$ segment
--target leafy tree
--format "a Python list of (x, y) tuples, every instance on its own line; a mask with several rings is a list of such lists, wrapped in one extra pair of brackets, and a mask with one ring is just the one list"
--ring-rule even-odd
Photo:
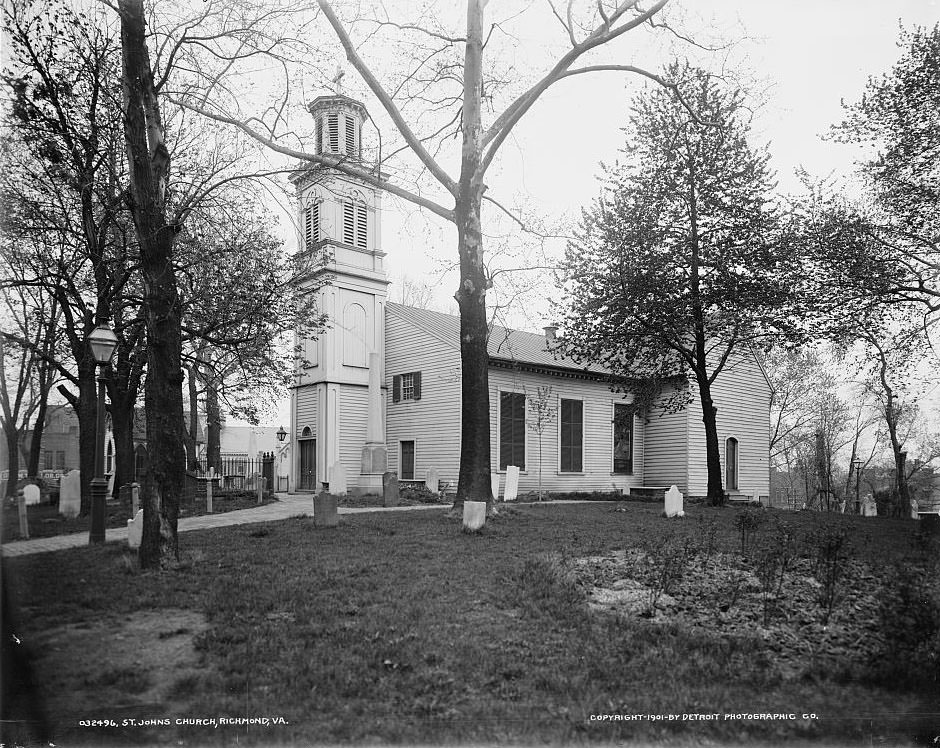
[(607, 171), (603, 193), (583, 216), (579, 237), (568, 246), (564, 289), (570, 299), (565, 310), (563, 348), (577, 360), (599, 362), (621, 375), (661, 380), (679, 373), (688, 375), (701, 403), (705, 433), (709, 500), (717, 505), (724, 501), (715, 405), (711, 393), (712, 384), (735, 356), (747, 355), (751, 347), (778, 342), (795, 333), (792, 317), (795, 309), (782, 252), (778, 216), (770, 194), (774, 186), (766, 150), (749, 145), (749, 113), (742, 92), (728, 89), (705, 71), (677, 62), (669, 66), (664, 77), (678, 82), (692, 109), (706, 122), (697, 122), (667, 89), (651, 89), (635, 98), (623, 161)]

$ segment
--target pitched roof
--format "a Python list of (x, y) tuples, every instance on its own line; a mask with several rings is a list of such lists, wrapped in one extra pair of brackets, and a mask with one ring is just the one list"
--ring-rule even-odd
[[(490, 361), (530, 365), (603, 375), (609, 374), (609, 370), (597, 364), (581, 365), (570, 358), (549, 350), (545, 335), (514, 330), (491, 324), (487, 347)], [(460, 329), (460, 320), (458, 316), (388, 302), (386, 306), (387, 311), (397, 317), (430, 334), (454, 350), (459, 351)]]

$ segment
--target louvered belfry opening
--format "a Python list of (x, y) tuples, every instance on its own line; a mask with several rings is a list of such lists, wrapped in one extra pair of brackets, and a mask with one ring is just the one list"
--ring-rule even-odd
[(341, 156), (359, 161), (362, 157), (362, 126), (368, 115), (364, 105), (341, 94), (317, 97), (308, 107), (315, 120), (316, 153)]

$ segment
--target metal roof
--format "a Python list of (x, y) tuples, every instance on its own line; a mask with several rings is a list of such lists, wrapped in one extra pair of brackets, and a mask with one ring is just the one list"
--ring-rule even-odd
[[(511, 364), (524, 364), (552, 369), (560, 369), (597, 375), (608, 375), (610, 370), (595, 364), (586, 366), (579, 364), (570, 358), (550, 350), (544, 335), (509, 329), (490, 323), (487, 348), (491, 362), (503, 362)], [(389, 313), (430, 334), (455, 351), (459, 351), (460, 321), (459, 316), (388, 302), (386, 308)]]

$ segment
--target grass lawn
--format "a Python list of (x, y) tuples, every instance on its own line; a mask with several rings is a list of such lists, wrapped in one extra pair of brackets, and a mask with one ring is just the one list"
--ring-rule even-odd
[[(740, 556), (744, 510), (691, 506), (685, 519), (663, 519), (658, 504), (597, 504), (512, 506), (471, 536), (447, 510), (342, 516), (338, 529), (314, 528), (312, 517), (189, 533), (181, 538), (184, 558), (176, 570), (142, 573), (119, 544), (4, 560), (4, 574), (13, 595), (19, 637), (35, 656), (35, 670), (56, 745), (153, 744), (588, 744), (714, 744), (927, 745), (940, 731), (940, 692), (929, 648), (911, 665), (918, 625), (934, 625), (940, 616), (924, 618), (923, 588), (903, 599), (921, 601), (882, 624), (879, 602), (899, 586), (882, 584), (903, 567), (905, 583), (922, 584), (939, 551), (934, 541), (914, 540), (913, 521), (768, 511), (746, 528), (747, 558)], [(794, 540), (779, 588), (767, 573), (766, 552), (782, 538)], [(635, 611), (599, 604), (600, 591), (635, 591), (640, 580), (646, 604)], [(832, 578), (834, 607), (827, 620), (821, 603), (830, 560), (847, 572)], [(268, 724), (176, 725), (175, 719), (268, 719)], [(761, 575), (780, 592), (767, 621)], [(665, 578), (668, 583), (654, 605), (646, 594)], [(115, 726), (81, 726), (80, 720), (109, 720)], [(795, 715), (795, 719), (748, 718), (766, 713)], [(599, 720), (600, 715), (629, 715), (631, 720)]]
[[(90, 528), (90, 516), (67, 519), (59, 514), (57, 506), (49, 503), (42, 503), (27, 507), (27, 515), (30, 539), (40, 538), (73, 533), (88, 532)], [(248, 491), (233, 491), (215, 492), (213, 499), (213, 513), (223, 513), (258, 506), (256, 493)], [(20, 536), (18, 510), (15, 502), (5, 501), (3, 507), (2, 543), (24, 539)], [(119, 503), (109, 503), (106, 507), (105, 515), (106, 527), (112, 529), (126, 526), (127, 522), (131, 517), (130, 507), (125, 507)], [(184, 502), (180, 510), (180, 517), (199, 516), (206, 514), (205, 497), (203, 493), (193, 502)], [(277, 500), (271, 494), (264, 497), (263, 503), (267, 504)]]

